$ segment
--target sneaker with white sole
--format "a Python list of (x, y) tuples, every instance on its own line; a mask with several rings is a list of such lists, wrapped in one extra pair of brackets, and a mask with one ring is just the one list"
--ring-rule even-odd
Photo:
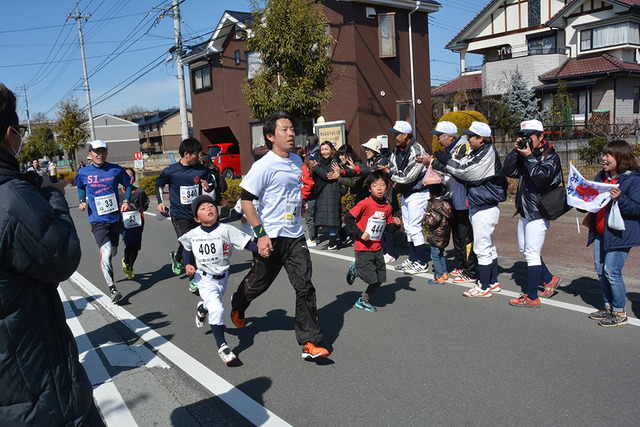
[(413, 261), (411, 261), (408, 259), (406, 259), (402, 264), (398, 265), (395, 266), (395, 270), (400, 271), (409, 269), (413, 267)]
[(492, 293), (490, 289), (483, 290), (480, 285), (476, 285), (468, 290), (464, 291), (463, 294), (466, 297), (472, 297), (487, 298), (492, 296)]
[(368, 300), (363, 300), (361, 296), (355, 303), (355, 307), (370, 312), (374, 312), (378, 310), (375, 307), (370, 304)]
[(199, 301), (197, 304), (197, 309), (195, 319), (196, 326), (199, 328), (203, 327), (205, 322), (208, 311), (203, 307), (204, 303), (203, 301)]
[(385, 264), (389, 264), (395, 262), (396, 260), (396, 258), (389, 254), (384, 254), (383, 258), (385, 263)]
[(226, 343), (225, 343), (220, 346), (218, 353), (220, 357), (225, 364), (227, 364), (235, 360), (236, 356), (231, 350)]
[(319, 358), (325, 358), (329, 356), (329, 351), (322, 347), (316, 345), (308, 341), (303, 347), (302, 352), (302, 358), (309, 360)]
[(112, 303), (117, 304), (122, 298), (122, 294), (114, 287), (110, 289), (110, 296)]
[(415, 261), (410, 269), (408, 269), (404, 270), (404, 274), (410, 275), (426, 273), (428, 272), (428, 266), (426, 263), (424, 264), (421, 263), (416, 261), (416, 263)]
[(462, 269), (457, 269), (450, 272), (449, 275), (453, 277), (458, 277), (464, 274)]
[(315, 247), (317, 246), (317, 240), (313, 239), (307, 239), (306, 242), (308, 248)]
[(349, 268), (346, 276), (346, 280), (348, 285), (352, 285), (354, 282), (357, 276), (356, 275), (355, 262), (356, 261), (352, 262)]
[(497, 282), (492, 284), (491, 283), (490, 288), (491, 292), (500, 292), (502, 289), (499, 283)]
[(476, 279), (469, 278), (469, 277), (463, 274), (453, 279), (453, 283), (458, 284), (474, 284), (476, 283)]

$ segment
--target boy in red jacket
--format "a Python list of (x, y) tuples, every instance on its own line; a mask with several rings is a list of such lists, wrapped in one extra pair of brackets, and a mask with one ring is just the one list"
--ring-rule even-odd
[(367, 176), (364, 185), (369, 188), (371, 196), (359, 202), (345, 216), (345, 228), (355, 241), (354, 247), (356, 260), (351, 264), (347, 277), (347, 283), (351, 285), (356, 277), (360, 277), (368, 286), (354, 306), (369, 312), (375, 312), (376, 308), (371, 305), (368, 301), (386, 279), (386, 268), (380, 242), (383, 232), (394, 232), (401, 224), (400, 218), (393, 218), (391, 205), (386, 202), (385, 195), (389, 182), (388, 174), (382, 170), (375, 170)]

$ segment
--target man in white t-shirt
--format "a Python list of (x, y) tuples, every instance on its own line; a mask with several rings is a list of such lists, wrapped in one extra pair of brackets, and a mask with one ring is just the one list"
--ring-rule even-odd
[[(272, 114), (265, 120), (263, 132), (269, 152), (254, 164), (241, 183), (241, 206), (257, 237), (258, 254), (254, 254), (253, 266), (232, 297), (232, 307), (231, 318), (236, 327), (243, 328), (245, 323), (245, 312), (251, 302), (267, 290), (275, 280), (283, 266), (296, 293), (295, 332), (298, 343), (303, 346), (302, 357), (306, 359), (324, 358), (330, 354), (326, 349), (318, 346), (322, 341), (322, 332), (318, 322), (315, 289), (311, 281), (312, 269), (310, 254), (307, 248), (302, 223), (303, 203), (301, 193), (302, 183), (301, 158), (293, 152), (295, 138), (293, 120), (288, 113), (280, 111)], [(252, 202), (259, 200), (259, 216)]]

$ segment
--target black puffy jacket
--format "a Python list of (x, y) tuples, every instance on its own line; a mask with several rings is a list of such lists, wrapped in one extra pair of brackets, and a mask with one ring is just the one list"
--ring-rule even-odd
[(18, 162), (0, 147), (0, 426), (42, 426), (81, 425), (92, 403), (92, 386), (78, 359), (78, 350), (73, 336), (66, 323), (65, 314), (57, 289), (59, 281), (67, 280), (76, 269), (81, 257), (80, 243), (63, 194), (54, 188), (38, 189), (29, 175), (18, 173)]
[(541, 146), (533, 150), (532, 154), (526, 157), (521, 156), (515, 148), (504, 158), (503, 171), (507, 177), (519, 179), (515, 202), (517, 212), (523, 217), (529, 220), (539, 219), (543, 218), (538, 206), (540, 196), (557, 187), (561, 182), (561, 165), (559, 156), (545, 139)]

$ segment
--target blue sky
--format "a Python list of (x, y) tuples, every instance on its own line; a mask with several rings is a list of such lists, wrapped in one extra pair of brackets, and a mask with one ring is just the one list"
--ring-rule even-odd
[[(79, 0), (80, 15), (92, 15), (82, 24), (94, 115), (105, 113), (120, 113), (132, 105), (138, 105), (149, 109), (179, 106), (175, 60), (164, 61), (169, 55), (168, 50), (174, 44), (173, 19), (167, 16), (161, 18), (162, 10), (172, 1), (148, 0)], [(4, 0), (3, 5), (3, 24), (0, 28), (0, 51), (4, 60), (0, 63), (0, 81), (17, 94), (20, 118), (26, 119), (23, 86), (26, 86), (30, 114), (44, 113), (52, 120), (61, 101), (70, 95), (76, 97), (82, 107), (86, 106), (82, 66), (76, 19), (66, 19), (69, 14), (75, 14), (75, 1), (61, 0), (28, 0), (14, 1)], [(441, 0), (441, 11), (430, 15), (430, 40), (432, 85), (438, 85), (459, 75), (459, 55), (443, 48), (487, 3), (469, 0)], [(245, 0), (184, 0), (181, 7), (183, 37), (186, 45), (193, 45), (206, 40), (216, 26), (225, 10), (250, 11), (249, 2)], [(467, 56), (467, 65), (479, 65), (481, 58)], [(187, 75), (187, 93), (189, 80)]]

